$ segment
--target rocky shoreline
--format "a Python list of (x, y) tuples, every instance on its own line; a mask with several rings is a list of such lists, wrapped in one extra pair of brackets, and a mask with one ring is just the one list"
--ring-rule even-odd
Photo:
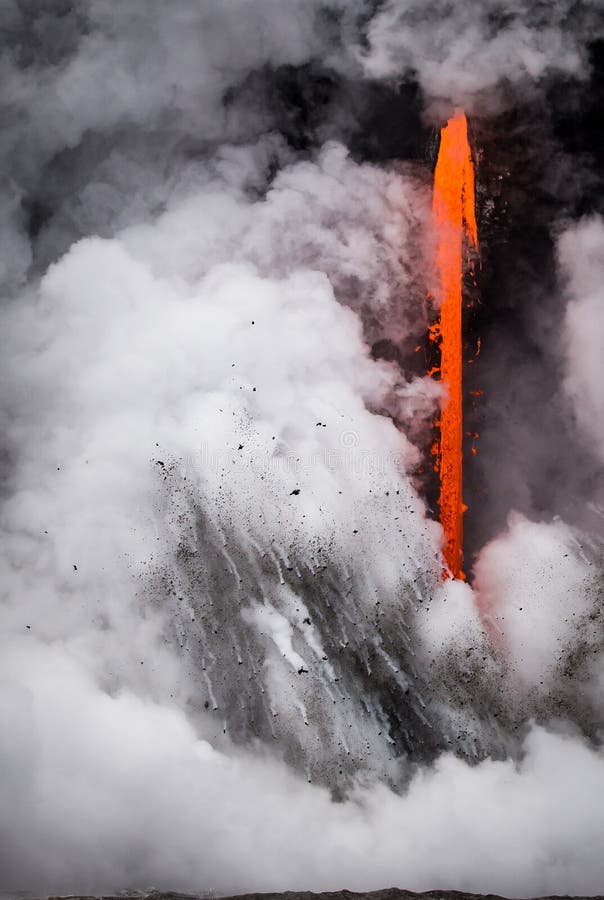
[[(457, 891), (431, 891), (419, 893), (394, 888), (369, 892), (355, 892), (347, 890), (332, 892), (320, 892), (316, 893), (308, 891), (273, 893), (253, 893), (221, 898), (219, 900), (510, 900), (499, 895), (489, 894), (476, 894)], [(210, 893), (191, 894), (152, 891), (150, 892), (122, 892), (110, 895), (71, 895), (67, 896), (49, 895), (37, 898), (28, 898), (28, 900), (210, 900), (218, 895)], [(571, 900), (570, 895), (550, 895), (532, 899), (535, 900)], [(604, 895), (591, 895), (587, 897), (575, 895), (572, 900), (604, 900)]]

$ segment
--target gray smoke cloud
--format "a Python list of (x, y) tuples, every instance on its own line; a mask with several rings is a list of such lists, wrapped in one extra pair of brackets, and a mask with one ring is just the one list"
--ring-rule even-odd
[(515, 85), (530, 89), (542, 76), (555, 69), (568, 74), (586, 76), (588, 68), (585, 46), (599, 22), (600, 6), (598, 2), (578, 4), (569, 1), (532, 4), (519, 0), (503, 3), (498, 0), (476, 0), (457, 5), (443, 0), (416, 3), (405, 0), (385, 0), (368, 26), (368, 50), (364, 56), (366, 70), (375, 77), (397, 77), (410, 70), (416, 72), (428, 97), (463, 105), (468, 109), (492, 108), (504, 101), (506, 90)]
[(565, 231), (558, 244), (559, 263), (567, 283), (568, 301), (564, 326), (564, 332), (567, 366), (565, 387), (575, 407), (578, 423), (587, 438), (591, 440), (600, 459), (604, 459), (604, 436), (602, 430), (603, 399), (599, 387), (599, 365), (604, 345), (604, 326), (601, 315), (602, 303), (602, 281), (604, 273), (604, 221), (598, 216), (583, 220)]
[(363, 6), (338, 2), (230, 2), (221, 6), (190, 0), (170, 8), (160, 3), (134, 2), (118, 9), (114, 4), (92, 0), (74, 7), (54, 0), (43, 4), (3, 3), (0, 26), (6, 39), (1, 66), (4, 107), (1, 152), (6, 165), (3, 207), (6, 233), (14, 251), (6, 255), (6, 275), (15, 284), (22, 280), (32, 258), (25, 239), (19, 201), (35, 196), (43, 266), (68, 248), (70, 242), (85, 233), (104, 233), (121, 224), (146, 217), (166, 199), (171, 176), (185, 161), (225, 142), (241, 143), (279, 126), (268, 104), (243, 89), (248, 74), (286, 66), (300, 66), (316, 58), (342, 69), (355, 65), (343, 40)]
[[(113, 4), (96, 0), (75, 7), (57, 2), (2, 4), (2, 163), (2, 508), (0, 887), (10, 891), (96, 891), (145, 886), (216, 891), (401, 887), (470, 889), (518, 895), (601, 891), (604, 820), (593, 799), (604, 782), (602, 749), (601, 502), (594, 496), (574, 522), (517, 511), (477, 555), (473, 585), (441, 580), (441, 532), (419, 488), (441, 389), (417, 364), (429, 317), (424, 297), (430, 284), (430, 175), (424, 161), (363, 162), (345, 144), (361, 126), (366, 89), (416, 75), (430, 116), (440, 100), (500, 110), (507, 82), (530, 90), (555, 69), (587, 78), (585, 35), (598, 7), (588, 4), (570, 25), (566, 5), (450, 6), (308, 0)], [(580, 430), (601, 453), (602, 219), (557, 224), (560, 391)]]

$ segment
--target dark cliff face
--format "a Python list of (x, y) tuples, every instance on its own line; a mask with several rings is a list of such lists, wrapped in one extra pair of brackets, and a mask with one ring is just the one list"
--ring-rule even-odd
[[(603, 173), (601, 147), (594, 131), (591, 112), (595, 96), (602, 97), (603, 54), (599, 43), (591, 47), (593, 66), (590, 85), (581, 87), (567, 79), (555, 79), (534, 97), (518, 99), (509, 109), (493, 119), (478, 119), (472, 124), (478, 160), (478, 212), (481, 232), (482, 264), (478, 279), (478, 299), (467, 318), (468, 359), (480, 339), (480, 355), (466, 366), (466, 431), (479, 433), (476, 458), (466, 452), (465, 480), (469, 509), (466, 519), (467, 561), (503, 527), (510, 508), (536, 519), (558, 516), (581, 527), (586, 501), (602, 492), (601, 469), (592, 449), (576, 426), (573, 412), (563, 390), (563, 328), (567, 297), (557, 266), (555, 242), (561, 228), (586, 215), (603, 212)], [(485, 392), (473, 400), (473, 391)]]
[[(576, 429), (573, 414), (562, 392), (561, 336), (566, 300), (557, 270), (554, 244), (561, 228), (582, 217), (603, 211), (604, 158), (597, 111), (604, 100), (604, 42), (595, 39), (588, 49), (589, 75), (588, 82), (552, 72), (538, 84), (499, 87), (496, 103), (485, 98), (469, 116), (470, 135), (476, 161), (478, 226), (481, 250), (475, 285), (466, 283), (464, 395), (465, 399), (464, 498), (469, 508), (465, 518), (465, 566), (469, 572), (480, 548), (503, 529), (510, 509), (546, 521), (557, 514), (580, 527), (586, 499), (603, 491), (601, 471), (593, 453)], [(310, 153), (325, 138), (344, 141), (356, 160), (389, 165), (411, 165), (428, 180), (437, 154), (439, 120), (424, 113), (429, 104), (412, 72), (397, 82), (352, 81), (312, 63), (301, 68), (285, 67), (255, 75), (254, 87), (267, 92), (287, 141), (295, 152)], [(430, 366), (425, 353), (414, 352), (420, 336), (414, 333), (402, 339), (386, 329), (378, 336), (368, 318), (364, 324), (375, 357), (396, 362), (407, 375), (420, 374)], [(426, 472), (417, 478), (431, 508), (435, 509), (437, 488)], [(422, 306), (425, 295), (420, 284), (409, 302)]]
[[(574, 416), (562, 391), (562, 331), (566, 301), (555, 258), (555, 240), (562, 226), (603, 210), (604, 158), (596, 110), (604, 100), (604, 44), (598, 40), (589, 46), (590, 76), (588, 83), (552, 73), (538, 86), (509, 87), (500, 93), (498, 111), (470, 113), (469, 130), (476, 164), (478, 225), (481, 250), (475, 285), (466, 284), (464, 395), (464, 499), (469, 508), (465, 518), (465, 567), (470, 573), (475, 554), (504, 527), (510, 510), (517, 510), (536, 520), (558, 515), (581, 526), (586, 500), (602, 493), (602, 474), (595, 455), (575, 426)], [(434, 164), (438, 123), (426, 121), (421, 112), (425, 101), (412, 79), (398, 86), (373, 85), (374, 99), (349, 143), (359, 158), (379, 161), (405, 158), (428, 170)], [(425, 358), (389, 341), (375, 346), (376, 355), (398, 361), (404, 370), (418, 372)], [(429, 478), (422, 479), (430, 506), (434, 508), (437, 489)]]

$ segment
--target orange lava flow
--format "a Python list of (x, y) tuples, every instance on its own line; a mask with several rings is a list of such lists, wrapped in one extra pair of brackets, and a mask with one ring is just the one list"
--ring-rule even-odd
[(436, 288), (440, 305), (440, 320), (431, 330), (431, 340), (440, 340), (440, 380), (446, 385), (447, 395), (442, 402), (439, 423), (440, 436), (436, 449), (437, 466), (440, 476), (439, 509), (445, 539), (444, 558), (451, 575), (456, 578), (466, 579), (462, 569), (463, 545), (463, 513), (466, 509), (462, 497), (462, 450), (463, 428), (462, 397), (462, 282), (465, 252), (469, 246), (477, 248), (478, 244), (475, 208), (474, 169), (467, 133), (467, 122), (464, 112), (458, 109), (441, 131), (440, 146), (434, 176), (433, 211), (436, 231)]

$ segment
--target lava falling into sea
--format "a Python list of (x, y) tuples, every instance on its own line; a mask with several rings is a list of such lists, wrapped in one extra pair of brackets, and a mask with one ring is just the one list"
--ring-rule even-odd
[(475, 211), (474, 170), (468, 138), (466, 116), (461, 110), (457, 110), (441, 131), (440, 147), (434, 175), (433, 211), (436, 231), (436, 281), (440, 314), (439, 320), (430, 330), (431, 340), (440, 344), (440, 378), (446, 390), (438, 423), (439, 435), (434, 451), (440, 479), (439, 510), (445, 539), (444, 556), (447, 567), (453, 577), (463, 579), (463, 514), (466, 508), (462, 497), (463, 469), (462, 447), (463, 433), (462, 363), (462, 283), (464, 271), (464, 249), (478, 247)]

